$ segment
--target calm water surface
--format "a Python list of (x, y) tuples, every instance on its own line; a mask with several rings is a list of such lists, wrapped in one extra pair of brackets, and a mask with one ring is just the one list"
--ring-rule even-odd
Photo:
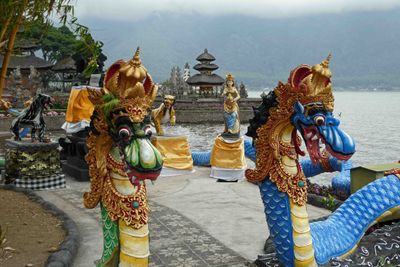
[[(354, 166), (392, 162), (400, 160), (400, 151), (399, 147), (400, 139), (400, 92), (335, 92), (335, 108), (334, 115), (340, 118), (342, 129), (355, 139), (357, 152), (352, 158)], [(211, 150), (215, 136), (223, 131), (223, 125), (215, 124), (204, 124), (198, 125), (186, 124), (166, 128), (167, 132), (174, 134), (188, 135), (192, 151), (202, 151)], [(333, 175), (329, 174), (315, 178), (317, 182), (328, 183)], [(244, 134), (247, 128), (247, 124), (242, 121), (241, 133)], [(250, 96), (258, 97), (261, 92), (250, 92)], [(1, 142), (0, 154), (2, 151), (5, 143)], [(63, 133), (53, 133), (54, 136), (58, 136)]]
[[(335, 92), (335, 108), (334, 115), (341, 119), (341, 128), (355, 139), (357, 152), (352, 158), (355, 165), (362, 165), (394, 161), (400, 160), (400, 92)], [(202, 150), (211, 149), (215, 136), (219, 133), (223, 131), (223, 125), (211, 124), (193, 125), (187, 124), (168, 128), (173, 133), (188, 134), (192, 150)], [(247, 125), (242, 122), (242, 134), (246, 133)]]

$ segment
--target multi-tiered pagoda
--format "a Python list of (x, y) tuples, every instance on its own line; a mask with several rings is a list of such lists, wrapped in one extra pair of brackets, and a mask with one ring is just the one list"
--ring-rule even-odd
[(201, 94), (212, 94), (214, 87), (220, 86), (224, 83), (224, 79), (218, 75), (211, 73), (219, 68), (216, 64), (210, 62), (215, 61), (215, 57), (209, 53), (206, 48), (203, 53), (195, 59), (200, 62), (193, 67), (196, 70), (200, 72), (200, 73), (190, 77), (187, 79), (186, 83), (192, 86), (199, 87)]

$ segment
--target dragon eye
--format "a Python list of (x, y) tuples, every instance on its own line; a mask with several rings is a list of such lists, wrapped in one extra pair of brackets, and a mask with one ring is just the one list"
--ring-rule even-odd
[(325, 118), (322, 116), (318, 116), (314, 117), (314, 123), (319, 126), (324, 125), (325, 123)]
[(131, 135), (131, 131), (127, 128), (123, 127), (125, 128), (121, 128), (118, 133), (119, 133), (119, 137), (123, 138), (121, 139), (126, 139), (130, 137)]

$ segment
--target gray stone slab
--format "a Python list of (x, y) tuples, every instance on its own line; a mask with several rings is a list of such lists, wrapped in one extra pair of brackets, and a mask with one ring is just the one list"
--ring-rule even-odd
[[(203, 229), (218, 240), (248, 260), (252, 260), (256, 259), (258, 255), (263, 253), (263, 246), (269, 234), (265, 219), (264, 208), (260, 196), (259, 190), (257, 186), (246, 181), (235, 183), (217, 183), (215, 179), (209, 178), (210, 168), (204, 167), (195, 167), (196, 172), (192, 174), (172, 177), (160, 177), (154, 184), (147, 187), (149, 198), (153, 201), (173, 209), (195, 222)], [(328, 215), (329, 211), (309, 205), (308, 209), (310, 220)]]
[[(266, 224), (258, 187), (247, 182), (231, 183), (217, 183), (215, 179), (209, 178), (210, 169), (205, 167), (195, 167), (196, 172), (186, 175), (170, 177), (160, 177), (154, 184), (148, 183), (147, 188), (150, 201), (150, 247), (151, 253), (149, 265), (153, 267), (160, 266), (243, 266), (247, 262), (252, 262), (261, 253), (266, 239), (269, 235)], [(77, 257), (73, 266), (79, 267), (93, 266), (95, 261), (100, 258), (102, 251), (102, 234), (99, 208), (87, 209), (83, 207), (83, 193), (89, 190), (90, 182), (79, 182), (72, 178), (67, 177), (67, 189), (37, 193), (45, 199), (53, 203), (68, 214), (77, 223), (81, 238)], [(309, 206), (310, 217), (315, 218), (327, 215), (327, 211)]]

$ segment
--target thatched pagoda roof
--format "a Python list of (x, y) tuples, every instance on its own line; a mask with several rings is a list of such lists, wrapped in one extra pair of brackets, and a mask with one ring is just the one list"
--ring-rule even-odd
[(201, 63), (197, 64), (192, 68), (199, 71), (205, 70), (209, 70), (211, 71), (216, 70), (220, 67), (217, 65), (212, 63), (208, 64)]
[(14, 50), (19, 51), (17, 50), (25, 51), (39, 50), (39, 45), (37, 40), (33, 39), (29, 39), (23, 38), (25, 39), (17, 39), (15, 42), (14, 46)]
[(190, 85), (195, 86), (206, 85), (217, 86), (221, 85), (225, 82), (223, 78), (216, 74), (207, 75), (201, 74), (196, 74), (192, 76), (188, 78), (189, 79), (185, 82), (188, 83)]
[(204, 61), (214, 61), (215, 59), (215, 57), (209, 53), (207, 49), (205, 49), (203, 53), (196, 58), (196, 60), (201, 62)]
[[(16, 56), (11, 56), (9, 66), (8, 64), (8, 69), (15, 69), (19, 66), (22, 69), (29, 69), (31, 65), (32, 66), (36, 69), (50, 69), (53, 65), (52, 63), (40, 58), (35, 56), (35, 55), (22, 56), (18, 56), (14, 55)], [(1, 54), (0, 56), (0, 60), (2, 63), (3, 59), (3, 57)]]

